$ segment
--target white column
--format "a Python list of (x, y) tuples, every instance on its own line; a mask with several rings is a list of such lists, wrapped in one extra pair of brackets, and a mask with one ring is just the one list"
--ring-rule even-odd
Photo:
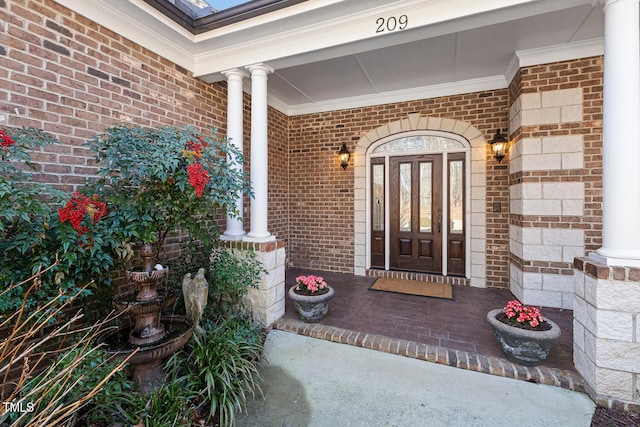
[(275, 236), (271, 235), (268, 229), (268, 138), (267, 115), (267, 75), (274, 70), (265, 64), (257, 64), (246, 67), (251, 73), (252, 84), (251, 93), (251, 137), (250, 178), (254, 197), (251, 201), (250, 210), (250, 231), (242, 240), (256, 242), (263, 242), (275, 240)]
[(605, 26), (603, 133), (603, 245), (592, 258), (609, 265), (640, 266), (640, 152), (640, 41), (639, 0), (604, 0)]
[[(222, 73), (227, 79), (228, 84), (227, 115), (227, 136), (232, 144), (242, 153), (243, 151), (243, 78), (247, 76), (245, 71), (237, 69), (233, 69)], [(238, 212), (238, 216), (227, 215), (226, 223), (227, 227), (221, 238), (223, 240), (241, 240), (246, 233), (243, 227), (243, 200), (242, 193), (239, 191), (237, 195), (236, 208)], [(242, 171), (244, 165), (238, 165), (237, 168)]]

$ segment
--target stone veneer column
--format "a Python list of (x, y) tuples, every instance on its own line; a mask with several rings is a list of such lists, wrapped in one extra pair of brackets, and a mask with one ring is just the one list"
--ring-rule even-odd
[(587, 258), (579, 257), (574, 260), (574, 366), (586, 381), (588, 392), (600, 405), (636, 411), (640, 411), (640, 222), (637, 215), (640, 210), (640, 127), (637, 120), (640, 115), (640, 67), (639, 48), (640, 24), (638, 0), (605, 0), (604, 4), (605, 27), (603, 134), (603, 247)]
[[(511, 258), (510, 269), (510, 289), (519, 300), (527, 304), (571, 309), (573, 305), (573, 258), (584, 255), (584, 229), (572, 227), (568, 220), (581, 217), (584, 213), (584, 183), (566, 177), (574, 171), (581, 171), (584, 166), (583, 135), (562, 135), (532, 136), (528, 132), (511, 146), (509, 164), (512, 181), (510, 188), (510, 214), (518, 221), (512, 221), (509, 232)], [(548, 125), (567, 125), (583, 121), (583, 94), (580, 88), (521, 94), (510, 107), (510, 129), (514, 132), (520, 128), (535, 129)]]
[(266, 272), (261, 278), (256, 288), (249, 288), (244, 300), (245, 305), (251, 312), (253, 319), (265, 327), (269, 327), (285, 313), (285, 249), (283, 239), (269, 242), (258, 243), (231, 241), (226, 242), (227, 247), (239, 251), (255, 251), (257, 258), (262, 264)]
[[(227, 112), (227, 136), (230, 140), (231, 144), (242, 153), (243, 151), (243, 78), (247, 76), (246, 72), (238, 69), (234, 69), (221, 73), (227, 77), (228, 87)], [(227, 227), (220, 239), (224, 240), (241, 240), (246, 233), (243, 227), (243, 198), (240, 191), (237, 195), (236, 209), (238, 214), (237, 216), (227, 215), (226, 221)], [(239, 164), (239, 169), (242, 170), (243, 166)]]
[(251, 184), (254, 196), (251, 200), (250, 209), (250, 231), (242, 240), (254, 242), (263, 242), (275, 240), (274, 236), (268, 231), (268, 133), (267, 110), (267, 75), (274, 70), (265, 64), (257, 64), (246, 67), (251, 73), (252, 84), (251, 97), (251, 151), (250, 164), (251, 170), (250, 174)]
[(640, 411), (640, 268), (632, 267), (610, 266), (599, 264), (588, 258), (582, 257), (574, 260), (574, 276), (575, 292), (573, 334), (573, 356), (576, 369), (587, 383), (587, 391), (598, 404), (621, 409)]
[(637, 217), (640, 210), (640, 81), (640, 52), (639, 0), (605, 0), (604, 4), (605, 20), (604, 91), (603, 122), (603, 246), (598, 251), (598, 261), (608, 265), (620, 265), (640, 267), (640, 222)]

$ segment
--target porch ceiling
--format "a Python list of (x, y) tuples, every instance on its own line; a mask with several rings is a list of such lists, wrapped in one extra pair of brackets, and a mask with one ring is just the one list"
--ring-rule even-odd
[[(519, 67), (603, 53), (604, 16), (602, 6), (595, 0), (411, 0), (322, 0), (292, 1), (290, 6), (197, 34), (188, 31), (142, 0), (57, 0), (63, 4), (177, 63), (208, 82), (224, 80), (221, 71), (263, 62), (276, 69), (268, 78), (269, 104), (290, 115), (505, 87)], [(406, 16), (407, 26), (402, 31), (391, 21), (394, 31), (388, 31), (386, 24), (390, 18), (397, 21)], [(385, 32), (375, 32), (381, 23)]]

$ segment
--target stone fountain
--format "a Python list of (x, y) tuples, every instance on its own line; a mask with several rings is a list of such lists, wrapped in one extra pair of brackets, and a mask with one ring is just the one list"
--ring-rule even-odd
[(129, 361), (133, 371), (133, 378), (143, 393), (148, 393), (162, 383), (163, 379), (162, 361), (176, 352), (188, 341), (194, 331), (194, 323), (190, 317), (174, 315), (162, 316), (161, 313), (174, 304), (178, 293), (171, 289), (159, 289), (159, 284), (168, 273), (168, 268), (155, 263), (156, 252), (151, 244), (144, 244), (140, 254), (144, 264), (140, 271), (127, 270), (127, 278), (135, 287), (136, 291), (117, 295), (113, 299), (113, 306), (125, 315), (129, 315), (129, 324), (107, 332), (100, 337), (98, 341), (104, 344), (106, 352), (125, 358), (138, 349)]

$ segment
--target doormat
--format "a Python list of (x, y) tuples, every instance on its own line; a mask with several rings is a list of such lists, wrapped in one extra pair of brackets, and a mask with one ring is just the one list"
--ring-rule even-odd
[(409, 280), (393, 278), (379, 277), (369, 289), (375, 290), (393, 292), (412, 295), (446, 299), (453, 299), (453, 290), (452, 285), (445, 283), (428, 282), (413, 280)]

